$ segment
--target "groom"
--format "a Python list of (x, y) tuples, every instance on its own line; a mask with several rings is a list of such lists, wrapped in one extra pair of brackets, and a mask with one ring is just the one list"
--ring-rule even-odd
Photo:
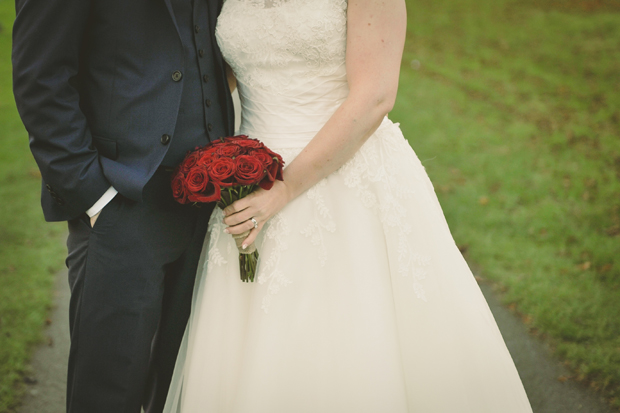
[(16, 0), (13, 52), (14, 92), (18, 108), (30, 138), (30, 147), (42, 173), (42, 206), (47, 221), (68, 221), (69, 230), (67, 263), (72, 294), (70, 309), (71, 343), (67, 392), (68, 413), (139, 413), (142, 404), (148, 413), (162, 410), (179, 346), (189, 313), (194, 279), (211, 209), (174, 203), (170, 188), (171, 171), (189, 150), (232, 133), (234, 117), (225, 66), (213, 35), (222, 0)]

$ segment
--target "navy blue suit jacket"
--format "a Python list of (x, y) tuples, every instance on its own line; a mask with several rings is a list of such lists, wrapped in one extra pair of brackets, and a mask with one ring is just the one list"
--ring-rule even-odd
[[(184, 73), (185, 62), (182, 45), (170, 0), (16, 0), (16, 18), (13, 35), (14, 92), (18, 109), (29, 135), (31, 150), (40, 168), (43, 180), (42, 203), (44, 214), (48, 221), (68, 220), (81, 215), (94, 204), (111, 185), (128, 198), (140, 201), (143, 188), (160, 164), (169, 146), (161, 136), (168, 135), (173, 139), (183, 86), (177, 72)], [(199, 35), (208, 36), (213, 45), (215, 63), (219, 78), (211, 80), (218, 83), (228, 133), (233, 134), (234, 116), (223, 60), (216, 43), (214, 31), (222, 0), (194, 0), (208, 2), (211, 31)]]

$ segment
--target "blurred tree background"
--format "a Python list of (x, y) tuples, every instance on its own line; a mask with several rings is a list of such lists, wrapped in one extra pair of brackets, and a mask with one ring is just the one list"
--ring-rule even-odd
[[(508, 306), (520, 314), (532, 333), (547, 341), (574, 372), (572, 379), (582, 381), (606, 395), (612, 403), (620, 408), (620, 0), (408, 0), (408, 36), (401, 74), (400, 95), (391, 117), (398, 122), (431, 176), (458, 245), (481, 278), (494, 284)], [(10, 412), (19, 400), (29, 355), (41, 339), (52, 295), (53, 274), (61, 268), (65, 252), (63, 244), (64, 224), (44, 224), (39, 204), (40, 176), (28, 149), (27, 136), (16, 113), (11, 89), (10, 34), (14, 12), (14, 1), (0, 0), (0, 201), (0, 347), (0, 412)]]

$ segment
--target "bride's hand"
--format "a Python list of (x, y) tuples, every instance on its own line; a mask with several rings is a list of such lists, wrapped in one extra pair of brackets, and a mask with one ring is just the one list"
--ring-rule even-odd
[[(260, 188), (249, 195), (235, 202), (224, 209), (224, 222), (228, 227), (223, 231), (230, 234), (241, 234), (249, 230), (251, 232), (243, 242), (243, 247), (245, 248), (253, 243), (266, 222), (283, 208), (289, 201), (289, 196), (286, 186), (283, 181), (276, 180), (272, 188), (268, 192)], [(256, 229), (252, 220), (253, 217), (257, 223)]]

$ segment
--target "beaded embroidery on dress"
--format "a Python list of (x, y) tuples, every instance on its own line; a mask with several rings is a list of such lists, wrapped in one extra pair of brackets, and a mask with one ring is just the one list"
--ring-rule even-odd
[[(240, 283), (236, 247), (231, 237), (223, 232), (221, 209), (213, 213), (197, 277), (191, 316), (179, 354), (165, 413), (406, 413), (527, 413), (532, 411), (511, 358), (481, 292), (453, 240), (427, 174), (397, 125), (387, 118), (354, 157), (341, 168), (290, 203), (266, 224), (256, 244), (261, 252), (256, 283)], [(345, 61), (347, 3), (343, 0), (225, 0), (215, 33), (223, 55), (236, 74), (242, 107), (240, 132), (261, 140), (290, 164), (348, 96)]]

